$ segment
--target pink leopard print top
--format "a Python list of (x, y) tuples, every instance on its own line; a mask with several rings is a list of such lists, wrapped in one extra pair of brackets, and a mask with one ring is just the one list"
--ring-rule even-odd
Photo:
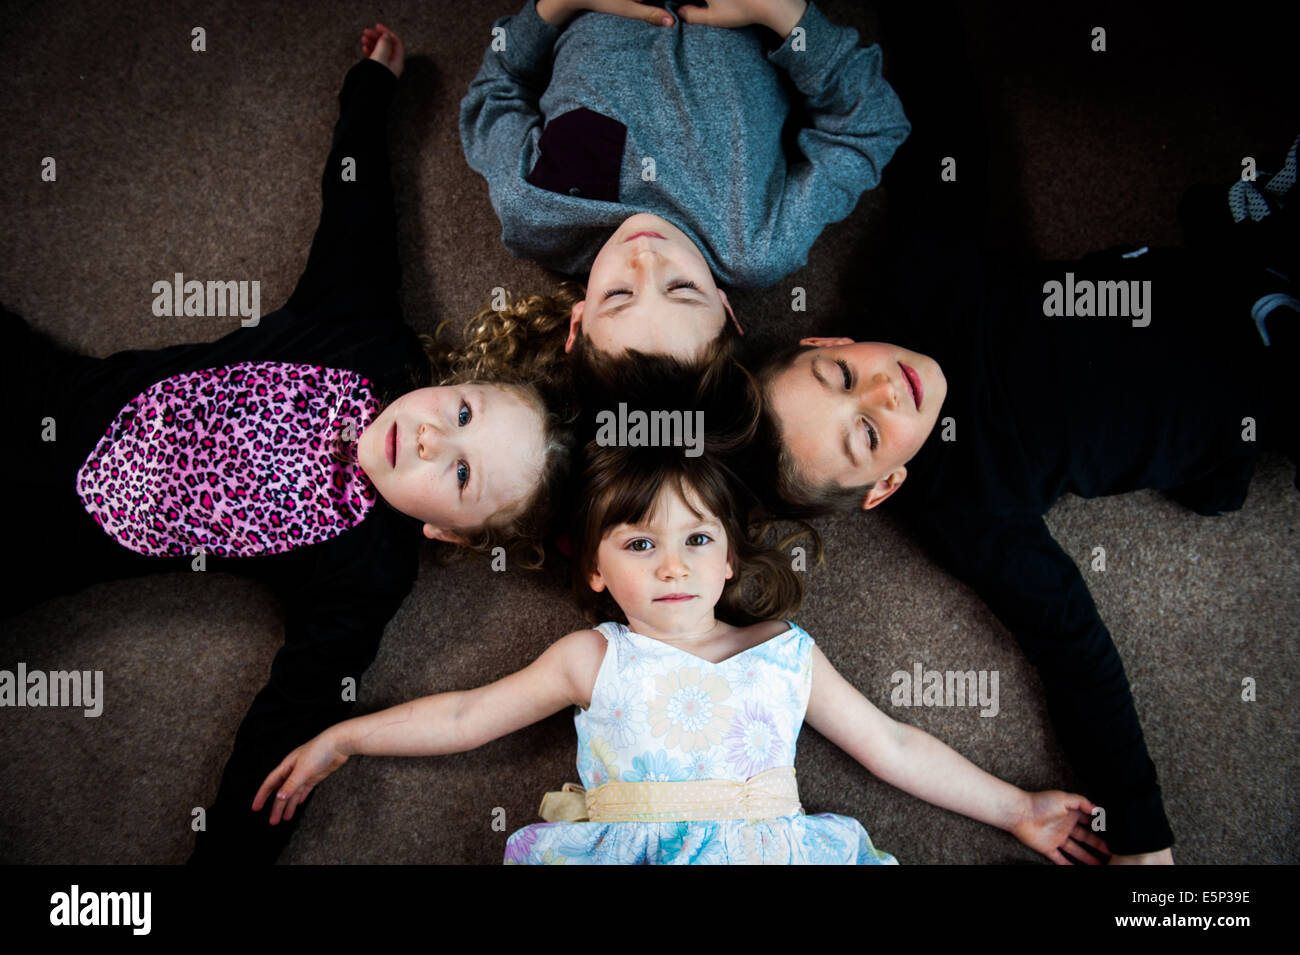
[(86, 510), (115, 541), (137, 553), (153, 556), (191, 556), (200, 551), (225, 558), (277, 554), (332, 538), (360, 522), (377, 500), (376, 491), (355, 460), (357, 438), (380, 411), (367, 379), (351, 371), (301, 364), (246, 362), (181, 374), (152, 385), (123, 407), (78, 472), (77, 489)]

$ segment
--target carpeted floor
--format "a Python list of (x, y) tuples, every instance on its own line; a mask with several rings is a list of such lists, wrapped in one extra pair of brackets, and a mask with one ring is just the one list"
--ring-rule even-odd
[[(149, 1), (138, 4), (8, 2), (0, 13), (0, 170), (0, 300), (61, 342), (94, 355), (221, 337), (236, 319), (153, 317), (151, 284), (172, 274), (261, 280), (263, 312), (282, 304), (303, 266), (319, 212), (318, 177), (336, 114), (336, 94), (365, 26), (378, 18), (403, 35), (410, 59), (391, 126), (407, 319), (420, 331), (472, 313), (498, 285), (521, 291), (550, 287), (554, 277), (503, 252), (485, 184), (463, 162), (456, 126), (458, 100), (477, 69), (494, 18), (515, 11), (516, 2), (254, 3)], [(1178, 842), (1174, 858), (1183, 863), (1297, 862), (1296, 635), (1300, 630), (1300, 502), (1285, 461), (1266, 457), (1242, 512), (1204, 520), (1153, 493), (1061, 502), (1048, 517), (1060, 543), (1079, 563), (1124, 659)], [(1283, 45), (1268, 34), (1247, 45), (1220, 25), (1093, 3), (1076, 15), (1021, 2), (965, 12), (994, 130), (995, 232), (1013, 251), (1064, 258), (1122, 242), (1176, 244), (1175, 201), (1190, 183), (1232, 181), (1246, 155), (1273, 170), (1300, 125), (1282, 82)], [(68, 709), (0, 709), (0, 860), (7, 862), (182, 863), (192, 849), (191, 814), (213, 795), (236, 728), (283, 636), (276, 600), (256, 583), (194, 573), (101, 585), (3, 621), (0, 668), (103, 670), (106, 704), (97, 720)], [(887, 712), (930, 731), (988, 770), (1027, 788), (1074, 786), (1048, 724), (1040, 684), (1010, 636), (975, 596), (935, 567), (881, 512), (822, 522), (828, 560), (810, 571), (801, 622), (848, 678)], [(357, 759), (320, 788), (285, 857), (286, 862), (499, 863), (508, 832), (533, 821), (541, 794), (575, 777), (572, 720), (564, 714), (471, 753), (439, 759)], [(496, 573), (474, 560), (438, 568), (430, 557), (361, 686), (360, 705), (366, 711), (432, 692), (478, 685), (516, 669), (581, 621), (568, 599), (562, 571)], [(797, 766), (805, 809), (853, 815), (902, 863), (1032, 862), (1039, 858), (1008, 835), (919, 802), (880, 783), (809, 729), (801, 738)], [(812, 331), (853, 333), (869, 310), (855, 286), (878, 243), (884, 193), (874, 193), (820, 238), (809, 265), (772, 290), (733, 297), (757, 351)], [(923, 667), (1000, 672), (1000, 712), (990, 719), (973, 708), (890, 709), (891, 673)], [(829, 16), (877, 37), (869, 8), (827, 0)], [(809, 312), (792, 317), (787, 305), (791, 286), (808, 289)], [(1107, 28), (1107, 52), (1088, 50), (1095, 25)], [(190, 51), (192, 27), (206, 29), (207, 52)], [(57, 182), (40, 180), (44, 156), (57, 158)], [(1089, 570), (1093, 547), (1107, 548), (1107, 570)], [(1240, 699), (1244, 677), (1258, 684), (1254, 703)]]

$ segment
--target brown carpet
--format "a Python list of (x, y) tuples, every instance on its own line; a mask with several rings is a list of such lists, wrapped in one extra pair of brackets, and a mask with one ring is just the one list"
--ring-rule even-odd
[[(364, 10), (350, 3), (143, 2), (139, 4), (10, 2), (0, 11), (0, 170), (0, 300), (61, 342), (95, 355), (220, 337), (234, 320), (153, 317), (151, 283), (174, 274), (261, 280), (264, 312), (284, 302), (304, 263), (319, 211), (317, 181), (336, 113), (336, 94), (365, 25), (378, 18), (402, 34), (410, 57), (392, 127), (406, 314), (419, 330), (472, 313), (498, 285), (522, 291), (549, 287), (551, 276), (504, 253), (484, 182), (465, 166), (456, 129), (458, 100), (478, 66), (493, 18), (516, 10), (516, 0), (389, 2)], [(1296, 634), (1300, 631), (1300, 497), (1281, 458), (1265, 458), (1244, 510), (1221, 519), (1201, 519), (1153, 493), (1061, 502), (1048, 517), (1062, 545), (1079, 563), (1124, 658), (1184, 863), (1297, 862)], [(183, 862), (192, 848), (191, 812), (212, 797), (237, 726), (283, 636), (276, 600), (259, 585), (213, 573), (104, 584), (3, 622), (0, 668), (103, 669), (107, 705), (97, 720), (68, 709), (0, 709), (0, 859), (7, 862)], [(1177, 243), (1174, 203), (1189, 183), (1232, 180), (1247, 154), (1273, 169), (1300, 125), (1279, 84), (1281, 45), (1221, 49), (1222, 25), (1094, 5), (1076, 16), (1026, 2), (968, 11), (972, 50), (995, 122), (994, 184), (1000, 234), (1024, 252), (1063, 258), (1121, 242)], [(887, 518), (876, 514), (823, 522), (829, 559), (809, 572), (809, 597), (799, 619), (851, 681), (887, 712), (932, 732), (988, 770), (1027, 788), (1074, 785), (1046, 719), (1040, 683), (1011, 638), (976, 597), (935, 567)], [(564, 714), (471, 753), (439, 759), (357, 759), (320, 788), (284, 862), (499, 863), (507, 832), (534, 821), (541, 794), (575, 777), (572, 720)], [(361, 686), (363, 711), (441, 690), (475, 686), (517, 669), (578, 622), (560, 571), (495, 573), (473, 560), (440, 569), (429, 559)], [(1007, 835), (893, 791), (808, 730), (797, 763), (805, 808), (853, 815), (902, 863), (1031, 862), (1038, 857)], [(767, 293), (734, 296), (759, 347), (846, 328), (868, 309), (853, 284), (877, 238), (883, 195), (872, 194), (818, 242), (810, 265)], [(926, 668), (1000, 671), (1000, 713), (982, 719), (975, 709), (889, 709), (890, 674), (920, 661)], [(870, 10), (827, 0), (828, 15), (873, 35)], [(808, 289), (808, 314), (789, 313), (790, 287)], [(1108, 52), (1087, 50), (1092, 26), (1108, 28)], [(40, 181), (43, 156), (57, 158), (58, 182)], [(190, 52), (192, 27), (207, 30), (207, 53)], [(1107, 548), (1106, 572), (1087, 569), (1096, 545)], [(1242, 678), (1256, 680), (1258, 700), (1241, 701)], [(506, 832), (492, 827), (496, 808), (505, 809)]]

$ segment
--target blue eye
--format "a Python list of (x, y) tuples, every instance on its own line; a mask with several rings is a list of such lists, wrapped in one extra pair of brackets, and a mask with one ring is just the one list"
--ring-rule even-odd
[(691, 534), (687, 539), (688, 546), (702, 546), (713, 541), (709, 534), (701, 533)]
[(467, 403), (462, 402), (458, 416), (458, 423), (460, 427), (466, 426), (472, 418), (472, 413)]
[(462, 461), (458, 463), (457, 470), (457, 474), (459, 486), (462, 490), (465, 487), (469, 479), (469, 469), (466, 463)]

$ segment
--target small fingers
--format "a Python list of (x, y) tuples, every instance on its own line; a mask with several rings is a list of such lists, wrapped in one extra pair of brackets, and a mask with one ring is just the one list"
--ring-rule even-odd
[(270, 793), (289, 775), (292, 764), (289, 757), (280, 763), (266, 778), (256, 794), (251, 809), (256, 812), (260, 811)]
[(1072, 836), (1076, 841), (1087, 845), (1105, 854), (1110, 855), (1109, 851), (1104, 841), (1095, 833), (1081, 824), (1075, 827)]
[(723, 21), (720, 12), (712, 7), (699, 6), (693, 3), (679, 7), (677, 13), (682, 20), (688, 23), (700, 25), (724, 27), (730, 25), (730, 21)]
[(297, 790), (293, 794), (287, 801), (287, 807), (283, 819), (288, 821), (292, 819), (297, 809), (312, 791), (313, 787), (309, 785), (304, 785)]
[(269, 821), (270, 825), (277, 825), (282, 817), (286, 805), (287, 795), (285, 792), (277, 792), (271, 809), (271, 813)]
[(1078, 843), (1072, 840), (1068, 840), (1063, 845), (1061, 849), (1073, 859), (1083, 864), (1090, 865), (1099, 865), (1101, 860)]
[(671, 26), (674, 22), (672, 15), (663, 9), (650, 6), (645, 6), (643, 0), (625, 0), (615, 9), (616, 15), (632, 19), (639, 19), (652, 25), (663, 26)]

